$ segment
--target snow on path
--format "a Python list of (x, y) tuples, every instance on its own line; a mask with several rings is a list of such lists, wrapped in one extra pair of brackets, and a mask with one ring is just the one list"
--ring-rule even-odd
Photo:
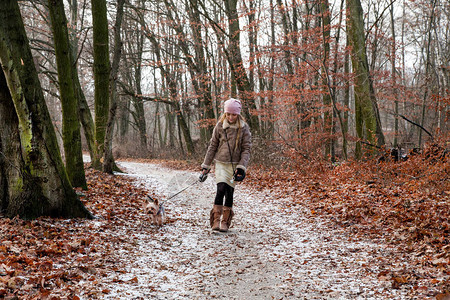
[[(334, 228), (319, 218), (311, 218), (310, 213), (298, 206), (293, 210), (285, 205), (289, 199), (277, 199), (276, 195), (243, 185), (237, 185), (234, 205), (235, 215), (231, 230), (227, 233), (213, 233), (209, 227), (209, 214), (215, 194), (215, 182), (212, 173), (205, 182), (196, 184), (164, 204), (167, 216), (174, 221), (159, 227), (142, 223), (137, 230), (125, 227), (116, 229), (127, 245), (117, 247), (117, 265), (125, 265), (125, 271), (110, 274), (102, 284), (110, 291), (104, 299), (346, 299), (405, 299), (405, 291), (392, 289), (390, 282), (384, 282), (376, 278), (374, 270), (368, 270), (377, 256), (386, 256), (388, 252), (382, 246), (369, 241), (355, 241), (344, 231)], [(199, 174), (188, 171), (178, 171), (154, 164), (119, 162), (120, 167), (151, 191), (165, 199), (198, 178)]]

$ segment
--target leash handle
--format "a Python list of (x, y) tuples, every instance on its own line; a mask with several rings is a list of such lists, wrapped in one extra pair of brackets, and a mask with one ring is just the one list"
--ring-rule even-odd
[(207, 178), (208, 177), (207, 173), (205, 174), (202, 173), (199, 177), (199, 182), (204, 182)]

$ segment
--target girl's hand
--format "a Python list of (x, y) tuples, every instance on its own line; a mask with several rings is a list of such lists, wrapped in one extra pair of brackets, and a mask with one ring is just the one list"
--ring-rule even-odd
[(207, 174), (208, 174), (210, 170), (205, 168), (202, 169), (202, 173), (199, 177), (199, 181), (202, 182), (204, 182), (207, 178)]
[(235, 172), (234, 178), (237, 182), (239, 181), (243, 181), (246, 175), (245, 171), (243, 169), (239, 168), (237, 168)]

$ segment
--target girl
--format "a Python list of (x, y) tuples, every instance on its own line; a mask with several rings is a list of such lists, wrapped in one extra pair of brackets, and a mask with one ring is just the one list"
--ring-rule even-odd
[(251, 135), (249, 126), (240, 114), (241, 110), (241, 101), (231, 98), (224, 103), (224, 113), (219, 120), (214, 129), (210, 143), (202, 165), (202, 174), (205, 175), (210, 171), (213, 158), (215, 161), (215, 170), (217, 190), (213, 208), (210, 214), (210, 223), (213, 230), (227, 232), (234, 214), (232, 210), (235, 182), (244, 180), (248, 163), (250, 158), (251, 142)]

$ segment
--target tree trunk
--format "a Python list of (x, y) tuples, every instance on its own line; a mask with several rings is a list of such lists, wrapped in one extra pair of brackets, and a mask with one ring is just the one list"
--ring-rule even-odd
[(119, 170), (114, 161), (112, 150), (113, 137), (115, 120), (116, 120), (117, 102), (117, 79), (120, 59), (122, 48), (122, 42), (120, 34), (123, 14), (123, 8), (125, 0), (118, 0), (117, 7), (116, 19), (114, 27), (114, 49), (111, 72), (110, 97), (110, 107), (105, 138), (105, 143), (103, 167), (103, 171), (111, 174), (115, 171)]
[(71, 19), (70, 17), (69, 33), (71, 48), (71, 63), (72, 77), (75, 87), (75, 91), (78, 102), (78, 108), (79, 118), (84, 131), (84, 134), (90, 155), (91, 161), (94, 161), (95, 137), (95, 127), (91, 112), (79, 80), (77, 63), (78, 47), (78, 36), (76, 32), (77, 28), (78, 14), (78, 4), (77, 0), (71, 0), (69, 2)]
[[(323, 52), (322, 65), (322, 77), (323, 91), (324, 119), (323, 121), (324, 131), (326, 135), (325, 148), (325, 156), (327, 157), (331, 155), (331, 152), (333, 140), (333, 127), (334, 127), (332, 115), (332, 96), (329, 90), (331, 84), (328, 80), (329, 68), (330, 46), (330, 25), (331, 19), (328, 0), (321, 0), (320, 7), (320, 12), (321, 14), (320, 19), (322, 27)], [(331, 160), (334, 161), (334, 157), (331, 157)]]
[(23, 181), (21, 177), (21, 172), (24, 168), (23, 161), (21, 155), (22, 150), (20, 142), (19, 127), (17, 116), (11, 97), (3, 70), (1, 70), (0, 73), (0, 153), (0, 195), (1, 211), (7, 211), (11, 199), (15, 199), (22, 194), (24, 190), (13, 188), (18, 184)]
[(83, 90), (82, 90), (77, 71), (76, 63), (74, 62), (71, 69), (72, 69), (73, 77), (75, 83), (78, 102), (78, 110), (79, 116), (84, 132), (84, 134), (90, 155), (91, 161), (94, 161), (95, 157), (95, 126), (93, 118)]
[[(148, 142), (147, 139), (145, 114), (144, 107), (144, 103), (141, 97), (133, 97), (133, 104), (135, 112), (134, 116), (134, 120), (138, 130), (140, 139), (140, 152), (147, 151), (147, 146)], [(140, 33), (138, 36), (138, 39), (136, 47), (137, 49), (137, 59), (135, 63), (134, 82), (136, 89), (138, 95), (142, 95), (142, 61), (144, 42), (144, 33)]]
[[(296, 7), (293, 2), (292, 8), (294, 21), (290, 22), (290, 18), (286, 7), (281, 0), (276, 0), (281, 14), (281, 21), (283, 29), (283, 46), (284, 62), (286, 66), (288, 77), (295, 77), (295, 67), (291, 52), (289, 49), (292, 46), (301, 48), (303, 46), (298, 44), (298, 40), (296, 36), (298, 29), (296, 23), (298, 17), (296, 11)], [(310, 120), (305, 121), (304, 116), (309, 108), (310, 104), (306, 103), (300, 98), (295, 104), (297, 113), (300, 117), (297, 123), (293, 125), (291, 131), (298, 131), (298, 140), (302, 141), (302, 129), (306, 128), (310, 126)], [(291, 86), (290, 88), (295, 92), (300, 92), (302, 89), (303, 83), (297, 84), (290, 82), (286, 83)], [(310, 26), (309, 14), (312, 14), (308, 7), (306, 12), (307, 18), (304, 23), (304, 30), (308, 30)], [(308, 43), (308, 37), (303, 36), (302, 41), (303, 45)], [(306, 61), (306, 51), (302, 55), (302, 60)], [(289, 26), (291, 22), (294, 26)], [(298, 64), (298, 60), (294, 62)]]
[[(275, 70), (275, 58), (273, 55), (270, 57), (270, 61), (269, 72), (270, 76), (268, 80), (268, 91), (269, 93), (267, 101), (267, 107), (272, 107), (274, 100), (274, 92)], [(276, 42), (275, 29), (275, 22), (274, 5), (273, 0), (270, 0), (270, 33), (271, 31), (270, 37), (271, 49), (275, 49)], [(268, 117), (267, 126), (267, 132), (268, 132), (267, 136), (270, 140), (274, 138), (275, 129), (274, 122)]]
[[(128, 56), (129, 66), (125, 68), (127, 73), (125, 75), (129, 83), (129, 86), (134, 88), (138, 96), (133, 96), (130, 103), (127, 103), (128, 111), (132, 103), (134, 110), (132, 113), (133, 120), (139, 134), (140, 144), (135, 150), (145, 156), (148, 150), (147, 146), (148, 144), (147, 131), (147, 126), (145, 117), (144, 104), (142, 97), (142, 71), (145, 36), (145, 32), (144, 28), (146, 27), (141, 11), (145, 8), (145, 1), (138, 1), (138, 6), (133, 8), (138, 16), (135, 20), (131, 17), (127, 19), (127, 23), (125, 25), (125, 31), (131, 28), (140, 28), (137, 29), (133, 39), (128, 39), (126, 46), (132, 51), (133, 55)], [(126, 113), (127, 118), (129, 116), (127, 110)]]
[(394, 148), (398, 146), (399, 122), (398, 124), (399, 118), (399, 109), (398, 94), (397, 87), (396, 64), (396, 41), (394, 13), (394, 7), (392, 4), (390, 7), (391, 31), (392, 36), (392, 40), (391, 65), (392, 87), (392, 92), (394, 96), (394, 111), (395, 115), (394, 118), (394, 137), (393, 146)]
[(106, 4), (106, 0), (91, 0), (93, 25), (93, 39), (94, 61), (95, 109), (95, 158), (92, 164), (94, 168), (100, 169), (101, 165), (100, 158), (103, 156), (107, 121), (108, 121), (109, 105), (109, 88), (110, 72), (109, 49), (108, 24)]
[(125, 101), (121, 101), (121, 105), (119, 110), (120, 114), (119, 119), (119, 130), (120, 142), (123, 143), (126, 141), (126, 137), (129, 130), (130, 118), (131, 101), (129, 100), (123, 100)]
[(166, 123), (164, 135), (164, 145), (168, 145), (169, 149), (174, 149), (175, 147), (175, 139), (174, 135), (175, 129), (175, 120), (172, 106), (166, 106), (166, 118), (165, 123)]
[(202, 112), (201, 118), (207, 121), (207, 124), (201, 128), (201, 134), (205, 142), (210, 140), (214, 128), (214, 124), (208, 121), (215, 119), (212, 100), (212, 95), (211, 78), (205, 56), (204, 49), (207, 48), (201, 34), (200, 25), (201, 27), (202, 22), (198, 13), (198, 0), (192, 0), (190, 4), (189, 16), (194, 40), (195, 61), (197, 62), (197, 73), (199, 84), (199, 89), (196, 94), (201, 95), (199, 98), (200, 105)]
[(62, 0), (49, 0), (49, 11), (53, 36), (56, 57), (59, 85), (60, 95), (62, 106), (62, 112), (63, 116), (62, 121), (63, 142), (66, 166), (67, 173), (72, 186), (87, 189), (82, 153), (80, 127), (78, 111), (78, 102), (76, 97), (75, 86), (72, 77), (72, 67), (71, 51), (67, 27), (67, 21)]
[(0, 61), (4, 73), (0, 77), (0, 97), (1, 101), (0, 118), (0, 136), (2, 148), (2, 152), (8, 154), (2, 167), (2, 179), (4, 189), (1, 193), (4, 198), (1, 202), (6, 209), (6, 215), (10, 217), (18, 215), (23, 218), (33, 218), (44, 215), (66, 217), (92, 217), (77, 197), (69, 181), (59, 150), (55, 133), (34, 64), (17, 1), (13, 0), (3, 0), (0, 5)]
[[(360, 140), (366, 140), (369, 144), (381, 146), (385, 144), (383, 132), (382, 131), (376, 99), (374, 94), (372, 80), (370, 75), (366, 52), (364, 28), (363, 16), (363, 12), (360, 0), (347, 0), (347, 19), (349, 23), (348, 30), (349, 40), (352, 51), (351, 59), (354, 76), (355, 109), (356, 131)], [(357, 158), (361, 158), (362, 152), (361, 143), (357, 142), (355, 154)], [(368, 149), (367, 154), (373, 152), (373, 149)]]
[[(427, 31), (427, 37), (425, 40), (426, 44), (425, 49), (426, 47), (425, 70), (425, 76), (424, 93), (421, 106), (422, 106), (421, 112), (420, 123), (421, 126), (424, 127), (426, 109), (427, 105), (426, 104), (429, 93), (429, 89), (430, 89), (429, 85), (431, 84), (430, 76), (431, 58), (431, 41), (432, 31), (435, 14), (436, 1), (431, 0), (432, 9), (430, 13), (428, 26)], [(418, 127), (419, 133), (418, 143), (419, 149), (422, 145), (422, 129)]]
[[(349, 80), (350, 70), (350, 56), (348, 52), (346, 51), (344, 55), (344, 74), (345, 78), (344, 91), (344, 107), (349, 109), (344, 110), (344, 115), (343, 117), (344, 121), (343, 130), (343, 134), (345, 138), (344, 140), (343, 147), (344, 154), (347, 160), (348, 154), (347, 156), (348, 150), (347, 145), (347, 137), (349, 129), (349, 112), (351, 101), (351, 97)], [(348, 35), (346, 35), (346, 49), (348, 49), (349, 45)]]
[[(333, 68), (333, 73), (335, 77), (332, 84), (332, 99), (333, 105), (335, 109), (333, 116), (337, 116), (340, 124), (342, 137), (342, 155), (343, 159), (347, 160), (347, 146), (348, 116), (345, 116), (346, 110), (343, 111), (344, 116), (342, 116), (340, 111), (336, 107), (337, 98), (337, 94), (336, 90), (337, 84), (338, 79), (336, 78), (339, 68), (339, 50), (340, 40), (344, 10), (345, 0), (341, 0), (341, 4), (337, 31), (335, 39), (335, 48)], [(344, 107), (348, 107), (347, 98), (346, 98), (348, 90), (347, 83), (345, 83), (344, 88), (344, 98), (343, 103)], [(348, 68), (347, 54), (345, 53), (344, 65), (347, 63)], [(344, 70), (344, 74), (349, 73)], [(333, 143), (333, 149), (335, 144)], [(336, 130), (334, 125), (334, 130)]]
[(240, 34), (239, 17), (237, 11), (237, 0), (226, 0), (225, 5), (226, 13), (228, 17), (229, 27), (229, 34), (230, 36), (227, 54), (227, 58), (229, 62), (232, 76), (236, 82), (236, 84), (243, 101), (243, 111), (249, 125), (252, 130), (259, 132), (259, 121), (257, 115), (251, 114), (251, 110), (256, 110), (256, 106), (254, 98), (254, 94), (243, 63), (240, 46)]

